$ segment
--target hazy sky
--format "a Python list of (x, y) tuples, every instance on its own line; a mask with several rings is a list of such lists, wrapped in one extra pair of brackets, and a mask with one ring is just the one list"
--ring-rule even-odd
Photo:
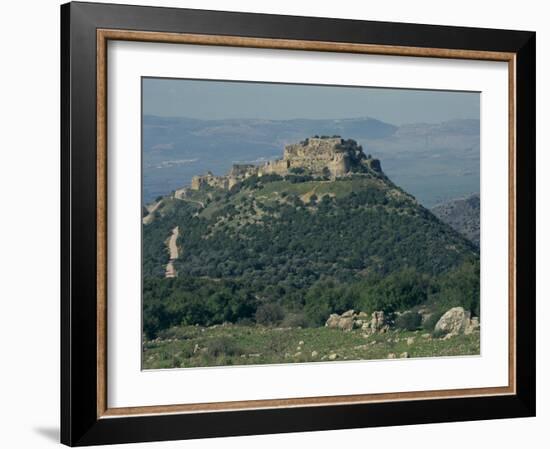
[(168, 117), (184, 117), (202, 119), (249, 118), (270, 119), (283, 119), (303, 118), (316, 119), (370, 117), (398, 125), (405, 123), (428, 122), (441, 122), (446, 120), (468, 118), (479, 119), (480, 113), (479, 92), (461, 92), (376, 88), (302, 85), (266, 83), (197, 80), (143, 78), (143, 110), (144, 114)]

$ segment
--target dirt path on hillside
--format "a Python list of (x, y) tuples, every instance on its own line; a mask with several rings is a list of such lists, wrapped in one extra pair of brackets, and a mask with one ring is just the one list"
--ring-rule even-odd
[(151, 205), (147, 205), (145, 206), (148, 212), (148, 215), (143, 218), (143, 224), (148, 224), (153, 220), (155, 211), (156, 211), (162, 202), (162, 200), (159, 201)]
[(186, 202), (198, 204), (200, 207), (204, 209), (205, 207), (205, 206), (204, 202), (197, 200), (193, 200), (186, 198), (177, 198), (179, 199)]
[(179, 228), (177, 225), (172, 231), (171, 235), (167, 241), (167, 248), (168, 246), (170, 260), (166, 267), (165, 277), (170, 278), (177, 277), (177, 273), (174, 266), (174, 262), (179, 256), (179, 251), (177, 245), (177, 239), (179, 235)]

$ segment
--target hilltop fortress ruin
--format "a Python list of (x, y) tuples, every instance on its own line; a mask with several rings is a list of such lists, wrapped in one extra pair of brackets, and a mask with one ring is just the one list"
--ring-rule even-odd
[[(372, 171), (381, 173), (380, 161), (364, 154), (361, 146), (353, 139), (343, 139), (339, 136), (325, 137), (314, 136), (298, 143), (286, 145), (282, 159), (269, 161), (261, 165), (245, 164), (235, 164), (226, 176), (216, 176), (210, 172), (205, 175), (196, 176), (192, 177), (191, 190), (200, 190), (207, 187), (228, 190), (238, 183), (251, 176), (260, 176), (275, 174), (282, 176), (299, 173), (315, 176), (320, 176), (333, 179), (345, 176), (351, 173), (358, 173)], [(175, 192), (176, 196), (185, 195), (185, 188)]]

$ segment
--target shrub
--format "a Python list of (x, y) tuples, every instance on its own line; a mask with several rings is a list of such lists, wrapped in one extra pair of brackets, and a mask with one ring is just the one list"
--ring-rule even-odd
[(288, 313), (284, 318), (281, 323), (281, 327), (287, 327), (296, 328), (301, 327), (303, 328), (308, 326), (308, 322), (306, 316), (302, 313)]
[(360, 293), (361, 301), (360, 308), (364, 310), (382, 310), (387, 313), (391, 313), (396, 311), (409, 309), (426, 301), (429, 287), (429, 279), (426, 275), (421, 274), (410, 268), (406, 268), (399, 271), (394, 272), (385, 277), (380, 280), (375, 280), (372, 286), (365, 285), (364, 291)]
[(213, 357), (217, 357), (221, 355), (232, 356), (237, 356), (243, 353), (242, 349), (240, 348), (234, 340), (228, 337), (221, 337), (212, 340), (208, 345), (207, 353)]
[(421, 315), (417, 312), (407, 311), (395, 317), (395, 327), (402, 330), (413, 331), (418, 329), (421, 325), (422, 319)]
[(269, 325), (274, 325), (279, 323), (284, 317), (284, 311), (282, 307), (278, 304), (274, 303), (266, 303), (259, 306), (256, 311), (255, 317), (258, 324)]
[(427, 331), (431, 332), (434, 330), (435, 326), (441, 317), (443, 315), (444, 311), (435, 311), (428, 317), (422, 325), (423, 329)]
[(448, 310), (450, 308), (460, 306), (469, 311), (475, 316), (479, 316), (480, 310), (480, 282), (479, 261), (472, 262), (465, 262), (456, 269), (442, 275), (438, 280), (433, 297), (432, 302), (436, 303)]
[(315, 205), (316, 204), (318, 199), (317, 195), (313, 194), (310, 197), (309, 202), (311, 205)]
[(254, 322), (251, 318), (245, 317), (247, 318), (242, 318), (238, 320), (236, 324), (240, 326), (244, 326), (247, 327), (252, 326), (255, 324)]

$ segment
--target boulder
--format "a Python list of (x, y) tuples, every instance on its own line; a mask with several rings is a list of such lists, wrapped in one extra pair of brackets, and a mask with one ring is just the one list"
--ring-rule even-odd
[(455, 307), (446, 311), (436, 324), (434, 330), (439, 333), (445, 334), (458, 335), (465, 332), (464, 331), (470, 321), (470, 313), (465, 311), (462, 307)]
[(345, 331), (351, 331), (354, 327), (354, 322), (353, 317), (341, 317), (340, 320), (339, 324), (339, 328)]
[(331, 314), (327, 320), (325, 324), (326, 327), (344, 330), (349, 331), (353, 329), (354, 325), (354, 320), (353, 315), (349, 316), (340, 315), (336, 314)]
[(327, 320), (325, 324), (326, 327), (333, 328), (338, 328), (338, 325), (340, 320), (340, 316), (337, 314), (331, 314)]
[(355, 312), (354, 311), (353, 309), (352, 309), (345, 312), (341, 315), (342, 318), (346, 318), (353, 317)]

